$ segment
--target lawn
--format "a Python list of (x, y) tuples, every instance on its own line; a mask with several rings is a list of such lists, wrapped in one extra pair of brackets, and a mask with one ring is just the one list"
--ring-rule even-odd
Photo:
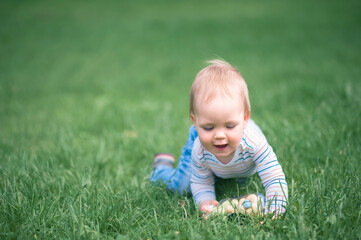
[[(361, 233), (361, 78), (361, 1), (239, 1), (191, 0), (79, 1), (1, 1), (0, 9), (0, 239), (360, 239)], [(242, 225), (239, 220), (211, 219), (204, 222), (190, 195), (178, 196), (148, 182), (153, 155), (158, 152), (169, 152), (179, 157), (191, 123), (188, 117), (188, 95), (191, 83), (199, 70), (206, 66), (206, 60), (223, 58), (237, 67), (248, 83), (252, 110), (251, 116), (262, 129), (276, 153), (285, 173), (289, 188), (289, 202), (287, 212), (282, 218), (260, 224), (258, 219), (248, 218)], [(257, 191), (262, 185), (258, 176), (253, 176), (245, 188), (227, 182), (217, 190), (219, 199), (236, 193), (243, 194)]]

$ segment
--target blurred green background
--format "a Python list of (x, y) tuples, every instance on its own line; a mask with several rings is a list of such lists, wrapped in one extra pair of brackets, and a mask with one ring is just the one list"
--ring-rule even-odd
[[(176, 224), (164, 227), (149, 216), (143, 217), (151, 230), (136, 224), (120, 224), (130, 217), (124, 213), (121, 206), (91, 213), (93, 218), (81, 215), (82, 222), (71, 221), (73, 204), (78, 200), (79, 190), (88, 185), (89, 196), (83, 198), (90, 200), (97, 191), (104, 197), (98, 200), (104, 204), (113, 196), (131, 195), (129, 206), (136, 207), (142, 199), (141, 192), (153, 191), (146, 179), (151, 170), (152, 157), (158, 152), (170, 152), (179, 156), (191, 123), (188, 117), (188, 95), (191, 83), (199, 70), (206, 66), (206, 60), (222, 58), (237, 67), (248, 83), (252, 109), (252, 118), (260, 125), (277, 154), (286, 174), (295, 201), (294, 219), (279, 224), (294, 229), (294, 235), (287, 235), (282, 227), (273, 234), (270, 229), (265, 236), (304, 237), (356, 237), (360, 231), (360, 193), (360, 149), (361, 86), (360, 75), (361, 1), (189, 1), (159, 0), (110, 1), (1, 1), (0, 6), (0, 181), (2, 217), (1, 234), (7, 237), (32, 236), (37, 231), (37, 237), (92, 238), (118, 235), (137, 238), (161, 237), (177, 228)], [(175, 235), (181, 238), (217, 237), (217, 232), (207, 236), (208, 226), (185, 226), (185, 234)], [(108, 210), (124, 216), (116, 223), (102, 217)], [(337, 216), (336, 231), (326, 224), (329, 216)], [(306, 212), (299, 212), (301, 195), (309, 204)], [(144, 201), (142, 206), (151, 212), (160, 206)], [(341, 201), (346, 209), (343, 216), (335, 210)], [(53, 218), (39, 214), (42, 208), (54, 213)], [(252, 225), (246, 237), (259, 236), (254, 231), (257, 225)], [(166, 193), (160, 200), (149, 192), (151, 197), (164, 204)], [(191, 235), (191, 227), (204, 235)], [(175, 221), (184, 221), (183, 216), (173, 215)], [(93, 231), (83, 230), (85, 225)], [(252, 180), (259, 185), (257, 177)]]

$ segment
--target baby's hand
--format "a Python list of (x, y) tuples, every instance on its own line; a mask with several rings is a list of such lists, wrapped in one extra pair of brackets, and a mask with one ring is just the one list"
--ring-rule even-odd
[(214, 206), (218, 206), (219, 205), (218, 201), (214, 200), (206, 200), (202, 202), (200, 206), (200, 211), (203, 212), (209, 213), (210, 212), (214, 209)]
[(200, 211), (202, 212), (202, 216), (206, 219), (206, 214), (214, 210), (216, 208), (214, 207), (219, 205), (218, 201), (214, 200), (206, 200), (202, 202), (200, 206)]

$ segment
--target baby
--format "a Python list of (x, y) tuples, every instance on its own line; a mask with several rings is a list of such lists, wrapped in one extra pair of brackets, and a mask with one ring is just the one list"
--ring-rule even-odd
[(274, 213), (278, 214), (284, 212), (288, 195), (288, 189), (284, 174), (275, 154), (259, 127), (250, 118), (251, 111), (247, 85), (239, 72), (228, 63), (220, 60), (210, 61), (211, 65), (200, 71), (193, 82), (190, 93), (190, 117), (194, 125), (190, 128), (187, 142), (182, 151), (177, 168), (173, 169), (174, 157), (170, 154), (161, 153), (155, 156), (153, 163), (153, 171), (150, 177), (151, 182), (162, 181), (171, 191), (182, 192), (191, 191), (195, 201), (199, 205), (202, 212), (211, 212), (213, 205), (218, 206), (215, 194), (215, 177), (226, 179), (235, 178), (241, 181), (251, 176), (257, 172), (265, 189), (266, 213)]

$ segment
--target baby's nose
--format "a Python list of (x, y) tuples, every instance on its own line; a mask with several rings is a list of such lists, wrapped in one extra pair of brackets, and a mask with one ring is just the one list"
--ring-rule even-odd
[(224, 131), (218, 130), (220, 131), (216, 131), (215, 136), (216, 139), (221, 139), (225, 138), (225, 134)]

